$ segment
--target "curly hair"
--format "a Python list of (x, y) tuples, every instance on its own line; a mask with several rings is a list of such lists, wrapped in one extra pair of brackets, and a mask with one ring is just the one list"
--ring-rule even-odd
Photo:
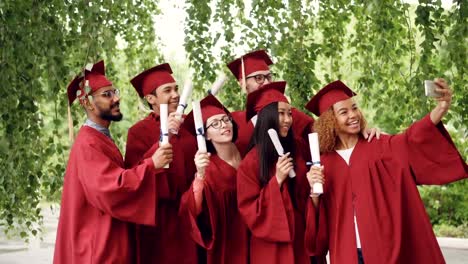
[[(338, 139), (336, 131), (337, 127), (337, 122), (332, 106), (328, 110), (321, 114), (319, 118), (314, 122), (314, 131), (318, 133), (319, 137), (320, 152), (323, 153), (330, 152), (334, 151), (339, 139)], [(367, 123), (361, 111), (359, 109), (360, 115), (360, 121), (361, 133), (366, 129)]]

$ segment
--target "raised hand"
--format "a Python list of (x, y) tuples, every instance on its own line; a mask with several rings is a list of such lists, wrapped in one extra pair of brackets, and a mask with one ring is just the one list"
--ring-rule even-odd
[(205, 171), (210, 162), (210, 153), (206, 152), (202, 152), (199, 150), (198, 150), (195, 156), (194, 160), (197, 170), (197, 177), (201, 179), (204, 179), (205, 177)]
[(289, 171), (294, 168), (293, 167), (292, 158), (290, 157), (290, 153), (289, 152), (284, 155), (278, 158), (278, 160), (276, 164), (276, 177), (279, 184), (281, 185), (288, 176)]
[(452, 99), (452, 95), (453, 93), (452, 91), (445, 80), (441, 78), (438, 78), (433, 81), (439, 86), (436, 88), (436, 92), (440, 93), (441, 95), (440, 97), (436, 97), (435, 99), (438, 103), (436, 107), (431, 111), (430, 116), (431, 120), (434, 124), (438, 124), (446, 113), (450, 107)]
[(174, 135), (178, 134), (178, 132), (183, 121), (182, 117), (178, 114), (175, 112), (173, 112), (168, 115), (168, 130), (170, 135)]

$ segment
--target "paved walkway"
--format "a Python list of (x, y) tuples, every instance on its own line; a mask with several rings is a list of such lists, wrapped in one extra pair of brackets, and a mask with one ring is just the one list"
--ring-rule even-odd
[[(0, 264), (48, 264), (52, 263), (54, 247), (58, 217), (59, 213), (57, 209), (52, 210), (48, 207), (43, 209), (44, 217), (44, 233), (43, 240), (33, 239), (29, 245), (26, 244), (19, 239), (8, 240), (4, 237), (4, 233), (0, 229)], [(448, 264), (464, 264), (468, 263), (468, 239), (446, 238), (438, 238), (439, 244), (441, 246), (445, 259)]]

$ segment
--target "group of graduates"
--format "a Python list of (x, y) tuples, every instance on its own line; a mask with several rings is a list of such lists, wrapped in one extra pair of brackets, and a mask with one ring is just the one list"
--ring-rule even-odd
[[(176, 264), (219, 263), (247, 264), (265, 263), (292, 264), (326, 263), (325, 255), (330, 254), (330, 263), (445, 263), (417, 189), (418, 184), (445, 184), (468, 177), (468, 168), (441, 122), (450, 105), (452, 92), (443, 79), (437, 79), (437, 106), (423, 118), (398, 135), (384, 135), (367, 129), (364, 117), (353, 98), (356, 94), (340, 80), (325, 85), (305, 107), (317, 116), (317, 120), (293, 107), (284, 94), (286, 82), (273, 80), (269, 67), (273, 62), (264, 50), (257, 50), (226, 64), (248, 96), (245, 110), (231, 112), (211, 93), (200, 101), (207, 151), (198, 150), (196, 137), (201, 132), (195, 128), (193, 112), (180, 117), (176, 111), (179, 104), (178, 86), (168, 63), (156, 66), (137, 75), (131, 81), (139, 96), (145, 99), (153, 112), (129, 129), (124, 159), (109, 132), (110, 122), (121, 120), (119, 92), (105, 74), (104, 61), (83, 70), (68, 86), (69, 106), (77, 99), (87, 113), (87, 119), (74, 140), (65, 174), (61, 208), (53, 263), (172, 263)], [(311, 159), (307, 135), (313, 131), (319, 134), (321, 166), (307, 166)], [(161, 131), (160, 104), (168, 104), (169, 144), (160, 144)], [(278, 155), (268, 133), (269, 128), (276, 131), (285, 154)], [(323, 184), (323, 194), (318, 194), (313, 187), (317, 183)]]

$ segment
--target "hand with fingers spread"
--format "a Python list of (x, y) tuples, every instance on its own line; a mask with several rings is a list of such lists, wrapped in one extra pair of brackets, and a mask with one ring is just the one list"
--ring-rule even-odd
[(383, 133), (384, 134), (379, 128), (367, 128), (362, 131), (362, 133), (363, 137), (369, 141), (367, 142), (371, 142), (371, 140), (375, 137), (376, 139), (380, 139), (380, 135)]
[(171, 146), (170, 142), (159, 147), (152, 156), (152, 158), (154, 165), (156, 169), (162, 168), (167, 164), (171, 163), (173, 159), (173, 155), (172, 144)]
[(176, 113), (177, 112), (173, 112), (168, 115), (168, 127), (169, 135), (177, 135), (183, 120), (180, 114)]
[(195, 156), (194, 160), (197, 170), (196, 178), (203, 179), (205, 178), (205, 170), (208, 165), (209, 165), (210, 161), (210, 154), (211, 153), (198, 150)]
[(293, 167), (292, 158), (291, 159), (290, 154), (289, 152), (284, 155), (278, 158), (278, 160), (276, 164), (276, 177), (279, 184), (280, 186), (288, 176), (289, 171), (294, 168)]
[(436, 107), (431, 111), (430, 116), (431, 120), (434, 124), (438, 124), (446, 113), (450, 107), (452, 99), (452, 95), (453, 93), (452, 91), (445, 80), (441, 78), (436, 78), (438, 79), (433, 80), (438, 87), (435, 91), (442, 95), (440, 97), (436, 97), (435, 99), (438, 103)]

